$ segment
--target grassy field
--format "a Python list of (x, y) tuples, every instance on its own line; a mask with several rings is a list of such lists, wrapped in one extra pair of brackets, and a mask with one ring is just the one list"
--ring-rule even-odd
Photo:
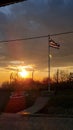
[[(46, 105), (44, 109), (43, 108), (41, 112), (40, 110), (40, 113), (53, 114), (68, 114), (73, 115), (73, 92), (72, 90), (69, 90), (65, 91), (60, 91), (56, 93), (54, 93), (54, 94), (50, 96), (50, 100), (49, 100), (47, 105)], [(25, 103), (26, 103), (23, 109), (28, 107), (34, 104), (35, 101), (38, 96), (40, 96), (40, 92), (36, 91), (27, 91), (25, 95), (25, 91), (24, 93), (25, 99)], [(3, 112), (4, 112), (6, 105), (8, 102), (12, 91), (8, 90), (0, 90), (0, 113)]]
[(11, 94), (11, 91), (7, 90), (0, 90), (0, 113), (3, 112), (5, 108), (7, 103), (8, 103), (9, 98)]
[[(14, 114), (17, 110), (17, 113), (20, 109), (20, 111), (32, 105), (33, 105), (33, 104), (35, 101), (38, 95), (37, 92), (31, 91), (33, 92), (29, 91), (30, 92), (26, 91), (28, 92), (23, 91), (24, 95), (24, 98), (16, 99), (12, 98), (14, 99), (10, 99), (11, 93), (16, 93), (10, 90), (0, 90), (0, 113), (3, 112), (9, 112), (13, 113), (14, 111)], [(7, 106), (8, 104), (8, 108)]]
[(50, 97), (50, 100), (49, 100), (47, 105), (43, 111), (45, 112), (43, 113), (54, 114), (52, 115), (58, 114), (71, 115), (73, 115), (73, 91), (68, 90), (66, 91), (60, 91)]

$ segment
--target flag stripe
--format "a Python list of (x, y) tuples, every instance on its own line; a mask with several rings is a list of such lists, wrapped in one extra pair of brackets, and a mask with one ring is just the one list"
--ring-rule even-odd
[(58, 49), (61, 47), (55, 46), (50, 45), (50, 47)]
[(60, 48), (60, 44), (57, 43), (51, 39), (49, 41), (49, 46), (54, 48), (59, 49)]

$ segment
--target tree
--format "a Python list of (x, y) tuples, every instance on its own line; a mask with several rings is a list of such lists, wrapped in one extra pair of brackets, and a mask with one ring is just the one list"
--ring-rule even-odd
[(57, 70), (57, 71), (54, 75), (53, 79), (56, 83), (61, 82), (69, 81), (68, 80), (69, 75), (67, 71), (63, 70)]

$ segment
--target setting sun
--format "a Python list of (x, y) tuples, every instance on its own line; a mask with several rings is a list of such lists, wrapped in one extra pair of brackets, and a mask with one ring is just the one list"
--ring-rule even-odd
[(23, 78), (27, 78), (28, 76), (28, 72), (25, 70), (23, 70), (19, 72), (19, 76)]

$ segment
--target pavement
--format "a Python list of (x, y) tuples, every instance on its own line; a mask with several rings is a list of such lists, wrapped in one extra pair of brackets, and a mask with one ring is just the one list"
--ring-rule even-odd
[(16, 114), (1, 114), (0, 117), (0, 130), (73, 130), (73, 118), (67, 117), (52, 117), (41, 115), (43, 116), (24, 116)]
[(23, 111), (18, 112), (18, 114), (33, 114), (40, 111), (41, 110), (47, 105), (49, 98), (47, 97), (38, 97), (33, 105), (28, 108), (23, 110)]

